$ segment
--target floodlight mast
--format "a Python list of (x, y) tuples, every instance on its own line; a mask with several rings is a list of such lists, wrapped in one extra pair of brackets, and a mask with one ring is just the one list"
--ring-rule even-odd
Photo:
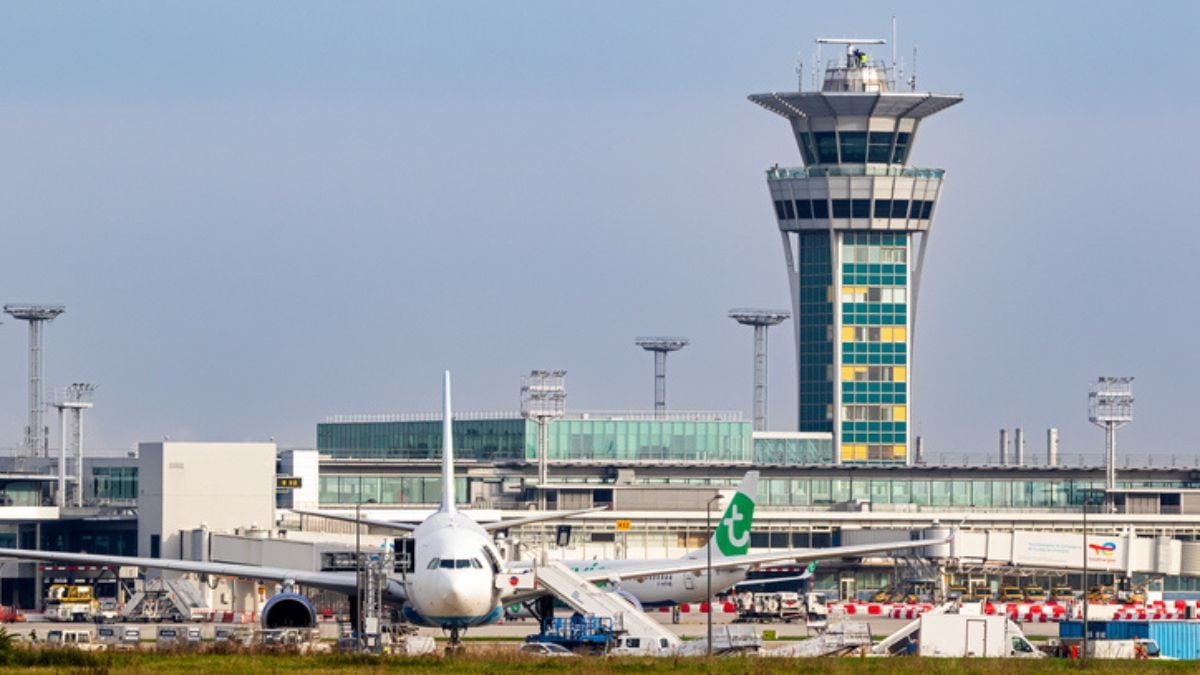
[(754, 368), (753, 427), (754, 431), (765, 431), (767, 427), (767, 329), (790, 318), (790, 312), (782, 310), (746, 309), (734, 309), (729, 312), (728, 316), (743, 325), (753, 326), (754, 330)]
[(1133, 418), (1133, 408), (1132, 377), (1123, 377), (1102, 376), (1097, 378), (1089, 395), (1089, 421), (1105, 429), (1106, 439), (1105, 457), (1106, 467), (1106, 489), (1110, 494), (1116, 487), (1116, 430), (1130, 423)]
[(537, 447), (538, 451), (538, 482), (539, 492), (538, 503), (541, 510), (546, 508), (546, 486), (548, 482), (549, 441), (548, 428), (550, 420), (562, 418), (565, 414), (565, 370), (531, 370), (529, 376), (523, 378), (521, 390), (521, 411), (523, 416), (534, 420), (538, 425)]
[[(77, 508), (82, 508), (84, 487), (83, 476), (83, 456), (84, 452), (83, 429), (83, 412), (94, 405), (90, 400), (98, 385), (87, 383), (74, 383), (55, 395), (53, 405), (59, 410), (61, 433), (61, 445), (60, 449), (57, 506), (62, 507), (68, 506), (67, 491), (67, 470), (69, 446), (73, 445), (74, 483), (73, 505)], [(68, 433), (68, 425), (72, 429)]]
[(28, 360), (29, 382), (29, 418), (25, 439), (25, 446), (32, 456), (42, 455), (48, 457), (47, 432), (43, 424), (43, 367), (42, 324), (52, 320), (65, 311), (65, 306), (24, 303), (12, 303), (4, 306), (4, 312), (19, 320), (27, 321), (29, 325), (29, 353)]
[(666, 357), (669, 352), (680, 350), (691, 343), (687, 338), (679, 337), (637, 337), (634, 344), (654, 353), (655, 375), (655, 393), (654, 416), (657, 420), (664, 416), (666, 408)]

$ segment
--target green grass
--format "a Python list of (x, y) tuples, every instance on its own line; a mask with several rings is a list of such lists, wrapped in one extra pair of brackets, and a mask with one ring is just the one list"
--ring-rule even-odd
[(376, 657), (338, 654), (308, 655), (264, 653), (225, 654), (106, 652), (93, 653), (13, 648), (0, 652), (0, 668), (3, 672), (104, 674), (115, 673), (266, 673), (284, 675), (311, 675), (325, 673), (548, 673), (674, 673), (685, 672), (718, 674), (820, 673), (824, 675), (876, 674), (881, 675), (1000, 675), (1031, 673), (1088, 673), (1122, 675), (1135, 669), (1140, 672), (1192, 672), (1196, 665), (1189, 662), (1155, 662), (1091, 661), (1083, 668), (1076, 662), (1049, 659), (1035, 660), (880, 658), (777, 659), (738, 657), (705, 659), (663, 658), (602, 658), (542, 659), (517, 655), (510, 647), (468, 646), (466, 654), (453, 657)]

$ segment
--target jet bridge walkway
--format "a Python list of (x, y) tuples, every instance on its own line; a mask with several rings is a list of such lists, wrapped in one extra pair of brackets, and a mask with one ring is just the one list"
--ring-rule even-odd
[(677, 649), (683, 643), (673, 632), (637, 608), (627, 600), (615, 594), (603, 590), (572, 571), (559, 562), (550, 562), (536, 566), (535, 573), (538, 584), (551, 592), (573, 609), (583, 614), (611, 618), (614, 631), (636, 636), (651, 638), (671, 649)]

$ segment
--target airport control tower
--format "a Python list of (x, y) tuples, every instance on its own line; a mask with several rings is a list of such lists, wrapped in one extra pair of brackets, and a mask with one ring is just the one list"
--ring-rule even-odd
[(805, 166), (798, 168), (773, 168), (767, 171), (767, 181), (782, 237), (793, 306), (799, 386), (798, 411), (799, 431), (832, 433), (835, 462), (911, 464), (909, 448), (914, 320), (925, 248), (942, 183), (943, 170), (910, 167), (907, 161), (917, 138), (918, 127), (925, 118), (963, 100), (961, 96), (895, 89), (894, 68), (867, 55), (864, 46), (884, 44), (884, 40), (821, 39), (817, 43), (845, 48), (845, 55), (827, 64), (822, 90), (755, 94), (749, 100), (789, 120)]

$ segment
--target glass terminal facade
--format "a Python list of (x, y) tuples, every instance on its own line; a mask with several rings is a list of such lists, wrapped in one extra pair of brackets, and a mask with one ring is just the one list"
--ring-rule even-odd
[[(556, 462), (622, 460), (634, 461), (802, 465), (829, 464), (833, 461), (831, 441), (826, 437), (797, 434), (768, 434), (756, 439), (749, 421), (648, 420), (567, 418), (549, 421), (549, 459)], [(441, 455), (441, 422), (424, 421), (381, 421), (377, 422), (334, 422), (318, 424), (318, 451), (334, 458), (421, 460), (438, 459)], [(454, 421), (456, 459), (484, 461), (537, 461), (537, 422), (521, 418)]]

